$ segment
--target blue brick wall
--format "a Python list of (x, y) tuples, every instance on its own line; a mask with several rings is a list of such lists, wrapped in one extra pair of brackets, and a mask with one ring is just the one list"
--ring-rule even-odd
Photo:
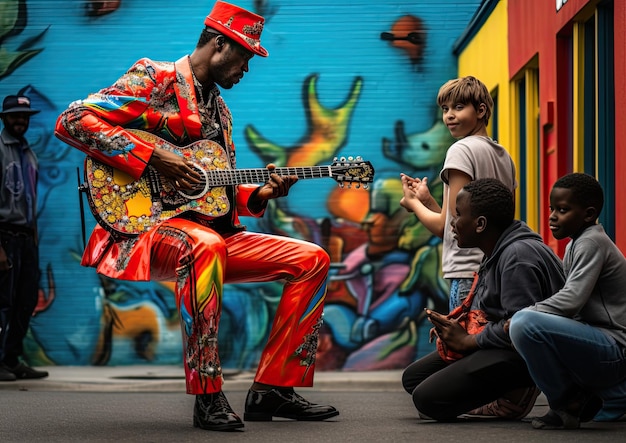
[[(445, 288), (438, 285), (436, 275), (419, 275), (424, 264), (438, 261), (438, 243), (417, 224), (407, 220), (389, 240), (390, 248), (374, 263), (362, 254), (369, 241), (363, 222), (375, 215), (386, 221), (398, 210), (398, 178), (400, 172), (435, 177), (450, 139), (437, 123), (436, 93), (440, 85), (457, 74), (451, 47), (471, 18), (480, 0), (432, 1), (269, 0), (262, 2), (242, 1), (238, 4), (267, 16), (262, 40), (271, 55), (266, 59), (255, 57), (243, 82), (223, 94), (233, 113), (239, 167), (263, 167), (266, 159), (262, 146), (268, 142), (283, 152), (286, 159), (295, 153), (313, 158), (321, 138), (336, 155), (362, 155), (376, 167), (376, 181), (371, 190), (340, 190), (332, 180), (300, 182), (285, 201), (260, 221), (245, 221), (250, 229), (294, 235), (331, 247), (336, 266), (328, 289), (326, 321), (318, 358), (320, 369), (402, 367), (432, 347), (425, 342), (420, 314), (423, 307), (444, 304)], [(82, 167), (83, 155), (52, 136), (55, 119), (69, 103), (114, 82), (138, 57), (173, 61), (192, 51), (213, 2), (180, 0), (121, 0), (117, 6), (94, 15), (93, 1), (26, 0), (28, 15), (23, 23), (6, 23), (0, 37), (0, 96), (25, 91), (42, 112), (33, 118), (28, 136), (41, 161), (40, 214), (42, 286), (39, 303), (27, 342), (27, 358), (34, 364), (83, 365), (95, 364), (180, 363), (181, 347), (177, 314), (170, 285), (104, 281), (91, 270), (78, 265), (83, 246), (76, 167)], [(223, 367), (248, 368), (255, 366), (281, 289), (278, 285), (227, 286), (220, 336)], [(420, 31), (424, 46), (380, 39), (383, 31), (406, 37), (407, 30)], [(85, 208), (87, 236), (95, 221)], [(410, 153), (428, 144), (432, 151)], [(0, 7), (18, 2), (0, 0)], [(346, 269), (359, 271), (350, 278)]]

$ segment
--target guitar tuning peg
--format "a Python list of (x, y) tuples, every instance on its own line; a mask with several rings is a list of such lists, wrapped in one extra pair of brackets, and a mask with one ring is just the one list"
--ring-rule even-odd
[(342, 190), (345, 186), (344, 182), (340, 182), (339, 185), (341, 189), (342, 187)]
[(364, 190), (368, 190), (369, 188), (369, 184), (365, 183), (364, 185), (363, 183), (363, 188)]
[(339, 159), (335, 156), (334, 158), (333, 156), (333, 162), (337, 162), (338, 160)]
[(360, 155), (356, 157), (356, 161), (359, 162), (363, 161), (362, 155), (361, 157)]
[(354, 159), (354, 157), (353, 156), (349, 156), (348, 159), (348, 161), (352, 162)]
[(346, 160), (347, 159), (343, 156), (340, 158), (341, 162), (345, 162)]
[(362, 188), (361, 187), (361, 183), (357, 183), (356, 185), (356, 189)]

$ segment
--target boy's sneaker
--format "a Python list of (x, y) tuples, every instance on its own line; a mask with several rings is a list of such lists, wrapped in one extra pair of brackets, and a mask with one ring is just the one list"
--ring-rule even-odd
[(534, 417), (531, 422), (533, 428), (547, 430), (565, 430), (578, 429), (580, 426), (580, 422), (579, 418), (564, 411), (559, 411), (550, 409), (547, 414), (541, 417)]
[(531, 422), (533, 428), (550, 430), (557, 429), (578, 429), (581, 423), (591, 421), (601, 408), (603, 404), (602, 399), (593, 393), (584, 391), (579, 393), (565, 410), (555, 410), (551, 409), (544, 416), (533, 418)]
[(478, 408), (474, 409), (460, 417), (467, 418), (495, 418), (513, 420), (519, 420), (527, 416), (534, 406), (536, 400), (541, 391), (536, 387), (530, 387), (526, 388), (522, 388), (511, 391), (500, 398)]

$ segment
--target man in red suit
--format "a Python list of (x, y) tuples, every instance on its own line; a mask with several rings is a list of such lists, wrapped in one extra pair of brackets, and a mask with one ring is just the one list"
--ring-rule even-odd
[[(216, 215), (209, 215), (190, 210), (166, 219), (158, 218), (166, 209), (154, 209), (144, 217), (129, 217), (118, 220), (119, 226), (139, 228), (140, 234), (136, 235), (95, 226), (81, 263), (108, 277), (130, 280), (176, 281), (175, 295), (181, 321), (187, 393), (196, 395), (193, 424), (204, 429), (226, 431), (241, 428), (245, 425), (228, 403), (222, 391), (223, 380), (217, 341), (224, 283), (285, 281), (282, 297), (252, 385), (246, 400), (244, 420), (269, 422), (274, 416), (301, 420), (324, 420), (339, 414), (333, 406), (312, 404), (294, 392), (294, 387), (312, 386), (316, 352), (330, 259), (327, 253), (317, 245), (295, 239), (246, 231), (238, 216), (262, 217), (268, 200), (286, 196), (297, 176), (278, 176), (268, 164), (268, 179), (262, 186), (241, 184), (211, 189), (204, 202), (215, 198)], [(264, 18), (234, 5), (218, 1), (204, 22), (205, 26), (194, 52), (174, 62), (158, 62), (145, 58), (138, 61), (112, 85), (71, 104), (58, 118), (55, 133), (61, 140), (79, 149), (95, 160), (137, 180), (150, 168), (157, 171), (172, 194), (189, 194), (202, 184), (202, 173), (192, 160), (171, 147), (182, 147), (199, 140), (210, 140), (224, 147), (223, 155), (209, 160), (216, 167), (235, 169), (235, 147), (232, 140), (232, 116), (217, 87), (229, 89), (239, 82), (247, 71), (253, 55), (268, 56), (260, 41)], [(120, 210), (110, 192), (95, 203), (110, 206), (110, 215)], [(143, 130), (167, 142), (144, 136), (132, 130)]]

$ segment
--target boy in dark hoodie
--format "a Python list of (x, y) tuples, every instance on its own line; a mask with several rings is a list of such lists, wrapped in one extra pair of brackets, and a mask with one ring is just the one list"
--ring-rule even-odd
[[(403, 386), (412, 396), (420, 417), (444, 421), (451, 420), (478, 407), (497, 401), (513, 391), (526, 392), (534, 383), (521, 356), (514, 350), (504, 325), (516, 312), (548, 297), (563, 286), (564, 276), (561, 261), (525, 223), (514, 220), (514, 202), (512, 192), (497, 179), (480, 179), (465, 185), (456, 197), (456, 215), (452, 221), (454, 237), (460, 248), (479, 247), (485, 255), (480, 267), (472, 307), (483, 311), (488, 322), (482, 331), (474, 335), (470, 334), (455, 320), (431, 310), (426, 311), (440, 338), (450, 350), (465, 355), (461, 359), (447, 364), (436, 351), (423, 357), (406, 368), (402, 378)], [(520, 413), (520, 418), (528, 413), (537, 395), (528, 402), (530, 406)], [(519, 405), (519, 399), (512, 399), (512, 403)]]
[(536, 303), (514, 315), (510, 323), (511, 340), (528, 365), (532, 377), (547, 397), (550, 409), (546, 415), (532, 419), (533, 427), (539, 429), (577, 429), (582, 422), (591, 420), (605, 402), (602, 412), (595, 420), (618, 419), (625, 411), (626, 369), (626, 258), (597, 222), (604, 200), (602, 188), (594, 177), (579, 172), (563, 176), (554, 183), (550, 196), (550, 228), (555, 239), (571, 238), (566, 248), (563, 262), (567, 278), (564, 286), (547, 299)]

